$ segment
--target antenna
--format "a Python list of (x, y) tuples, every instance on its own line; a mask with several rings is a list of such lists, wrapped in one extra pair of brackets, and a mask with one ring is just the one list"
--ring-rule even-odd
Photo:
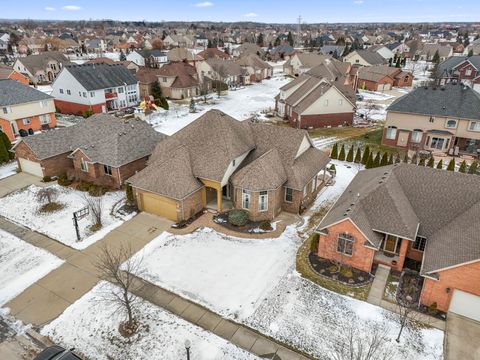
[(297, 34), (296, 38), (295, 47), (297, 47), (297, 48), (301, 46), (301, 27), (302, 17), (300, 14), (298, 17), (297, 30)]

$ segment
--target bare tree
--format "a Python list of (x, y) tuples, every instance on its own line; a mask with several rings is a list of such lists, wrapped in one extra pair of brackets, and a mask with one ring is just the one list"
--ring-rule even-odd
[(92, 227), (98, 230), (102, 227), (102, 220), (103, 204), (102, 197), (100, 196), (96, 196), (94, 197), (89, 195), (85, 195), (84, 198), (85, 203), (88, 208), (93, 222)]
[(393, 350), (389, 345), (390, 340), (388, 336), (388, 326), (385, 324), (374, 325), (373, 327), (368, 329), (368, 334), (365, 334), (365, 330), (361, 330), (353, 323), (346, 331), (342, 332), (337, 342), (333, 345), (333, 349), (330, 352), (330, 357), (334, 360), (388, 360), (392, 359), (394, 355)]
[(117, 248), (110, 248), (105, 244), (101, 249), (101, 251), (96, 260), (95, 266), (100, 274), (101, 279), (108, 281), (114, 285), (103, 297), (117, 306), (126, 316), (126, 320), (119, 325), (119, 330), (122, 336), (128, 337), (134, 334), (138, 328), (139, 324), (135, 316), (137, 309), (137, 297), (134, 295), (142, 285), (136, 278), (141, 272), (141, 268), (142, 258), (134, 256), (130, 243), (128, 246), (121, 245)]
[(417, 294), (419, 289), (419, 284), (411, 277), (406, 277), (403, 271), (400, 281), (396, 296), (396, 317), (400, 327), (396, 341), (399, 342), (403, 331), (405, 327), (409, 327), (414, 328), (416, 324), (418, 324), (420, 313), (416, 311), (418, 307), (418, 298)]
[(363, 113), (365, 121), (369, 121), (370, 120), (370, 116), (377, 110), (377, 105), (376, 105), (374, 100), (373, 99), (369, 99), (365, 101), (365, 105), (363, 109)]
[(50, 204), (54, 202), (58, 196), (58, 191), (56, 188), (52, 187), (47, 187), (39, 190), (36, 196), (36, 197), (38, 201), (43, 203)]

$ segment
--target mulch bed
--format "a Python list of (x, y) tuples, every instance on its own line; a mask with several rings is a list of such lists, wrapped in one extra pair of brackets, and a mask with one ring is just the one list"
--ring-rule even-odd
[(400, 277), (397, 294), (397, 300), (402, 303), (403, 298), (409, 295), (412, 299), (414, 303), (418, 303), (420, 298), (421, 291), (423, 284), (423, 278), (418, 274), (420, 273), (407, 269), (405, 269), (402, 273)]
[(373, 280), (373, 276), (366, 272), (353, 268), (344, 266), (343, 269), (349, 269), (346, 271), (341, 271), (339, 272), (336, 268), (336, 264), (331, 261), (327, 259), (322, 258), (315, 254), (312, 251), (309, 255), (309, 261), (312, 268), (315, 272), (321, 276), (324, 276), (333, 280), (338, 281), (347, 285), (354, 286), (359, 286), (367, 284)]
[(214, 216), (213, 221), (217, 224), (223, 227), (232, 231), (248, 234), (255, 233), (268, 233), (274, 231), (273, 229), (268, 231), (263, 231), (255, 232), (254, 230), (260, 228), (261, 221), (250, 221), (244, 226), (234, 226), (228, 222), (228, 213), (221, 213)]

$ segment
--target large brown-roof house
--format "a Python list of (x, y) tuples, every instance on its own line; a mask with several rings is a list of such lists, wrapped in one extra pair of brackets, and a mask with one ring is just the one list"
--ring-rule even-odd
[(234, 207), (247, 210), (253, 220), (272, 219), (282, 211), (297, 213), (308, 206), (315, 198), (324, 180), (322, 172), (329, 160), (325, 154), (313, 146), (306, 131), (248, 122), (240, 122), (218, 110), (211, 110), (158, 145), (145, 169), (128, 180), (133, 187), (138, 206), (141, 210), (163, 216), (175, 221), (184, 221), (205, 208), (212, 208), (220, 212)]
[(198, 75), (195, 67), (184, 62), (171, 62), (173, 63), (166, 64), (160, 68), (157, 74), (160, 85), (163, 95), (171, 99), (179, 100), (191, 98), (191, 97), (200, 95), (200, 84)]
[(14, 70), (19, 72), (27, 76), (32, 84), (41, 84), (53, 82), (64, 66), (70, 63), (69, 59), (62, 53), (54, 51), (50, 51), (35, 55), (30, 55), (25, 57), (17, 58), (13, 66)]
[(23, 138), (13, 147), (21, 170), (40, 177), (48, 176), (52, 177), (66, 174), (70, 179), (88, 181), (98, 185), (116, 188), (120, 188), (127, 179), (145, 167), (148, 159), (158, 142), (167, 136), (157, 132), (147, 123), (138, 119), (121, 120), (110, 115), (102, 114), (97, 114), (73, 126), (47, 131), (40, 134)]
[(395, 67), (391, 67), (387, 65), (376, 65), (368, 67), (359, 67), (355, 76), (353, 85), (355, 89), (361, 89), (373, 91), (381, 91), (390, 90), (394, 87), (398, 87), (405, 88), (412, 87), (413, 81), (413, 74)]
[(438, 309), (444, 311), (461, 308), (469, 312), (469, 306), (461, 302), (468, 298), (475, 299), (470, 307), (480, 303), (480, 233), (479, 229), (480, 205), (480, 180), (478, 176), (440, 170), (409, 164), (398, 164), (359, 172), (336, 203), (323, 219), (317, 230), (320, 236), (317, 254), (322, 258), (331, 259), (370, 273), (374, 264), (382, 264), (399, 271), (407, 267), (419, 269), (424, 281), (419, 303), (428, 306), (436, 303)]

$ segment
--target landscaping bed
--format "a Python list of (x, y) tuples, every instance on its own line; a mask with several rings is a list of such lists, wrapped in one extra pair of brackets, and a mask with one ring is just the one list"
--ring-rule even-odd
[[(271, 222), (267, 220), (263, 221), (251, 221), (247, 219), (245, 225), (234, 225), (229, 218), (229, 212), (225, 212), (214, 216), (213, 221), (217, 224), (223, 227), (232, 231), (243, 233), (268, 233), (276, 230), (276, 222), (271, 223)], [(242, 210), (232, 210), (235, 211), (244, 211)], [(245, 215), (248, 216), (248, 214)]]

